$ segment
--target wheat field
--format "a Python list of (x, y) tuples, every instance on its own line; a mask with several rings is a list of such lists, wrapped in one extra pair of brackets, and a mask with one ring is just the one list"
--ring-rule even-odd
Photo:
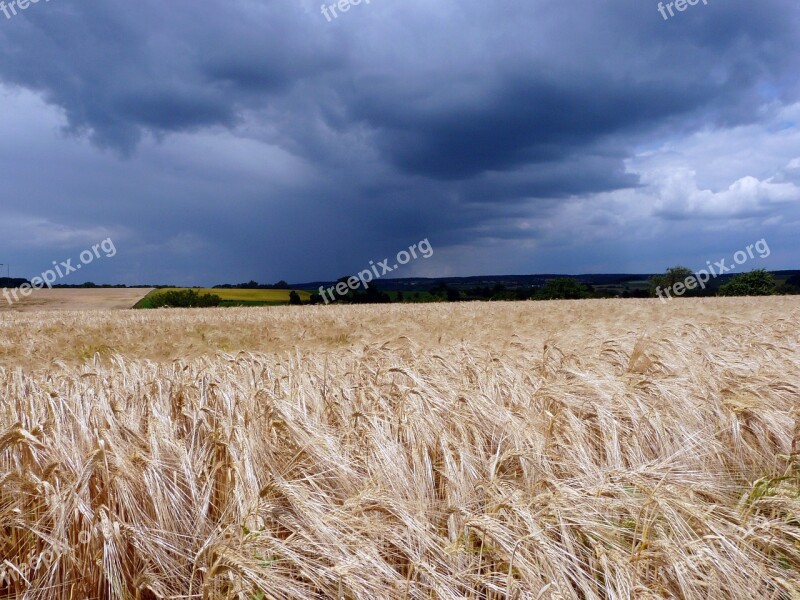
[(529, 599), (726, 598), (800, 599), (800, 302), (798, 298), (687, 300), (666, 304), (648, 300), (317, 307), (0, 315), (0, 598), (51, 599)]

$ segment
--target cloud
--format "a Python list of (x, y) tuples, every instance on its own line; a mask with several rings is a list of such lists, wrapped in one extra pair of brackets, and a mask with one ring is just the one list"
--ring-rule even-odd
[(114, 231), (104, 227), (75, 228), (61, 223), (56, 223), (43, 219), (14, 215), (5, 214), (0, 225), (0, 233), (6, 244), (25, 249), (74, 248), (80, 246), (89, 246), (109, 237), (121, 238), (124, 234), (121, 230)]
[[(113, 262), (125, 277), (171, 277), (217, 284), (222, 279), (330, 278), (426, 237), (443, 250), (435, 264), (444, 272), (615, 268), (654, 265), (673, 253), (667, 238), (653, 251), (638, 250), (645, 232), (661, 235), (680, 222), (689, 241), (699, 228), (692, 220), (713, 218), (717, 233), (756, 223), (793, 223), (798, 177), (796, 135), (798, 90), (796, 48), (800, 12), (791, 0), (733, 0), (696, 7), (665, 23), (653, 4), (636, 0), (567, 2), (510, 0), (500, 6), (474, 0), (377, 0), (328, 23), (313, 0), (198, 0), (85, 3), (63, 0), (39, 4), (0, 26), (0, 136), (0, 158), (10, 176), (0, 181), (0, 193), (22, 224), (51, 223), (67, 232), (126, 231), (128, 260), (121, 253)], [(188, 260), (186, 246), (206, 255), (202, 261)], [(687, 253), (705, 250), (681, 239)]]
[(774, 207), (781, 204), (793, 202), (800, 203), (800, 188), (792, 183), (777, 183), (771, 180), (761, 181), (751, 176), (742, 177), (730, 185), (727, 189), (716, 192), (709, 189), (698, 189), (695, 172), (687, 169), (673, 172), (663, 179), (651, 183), (657, 189), (658, 201), (655, 214), (671, 219), (724, 218), (746, 218), (771, 215)]

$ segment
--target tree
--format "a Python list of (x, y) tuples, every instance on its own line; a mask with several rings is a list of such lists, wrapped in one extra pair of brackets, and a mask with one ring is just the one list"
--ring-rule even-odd
[(19, 288), (20, 286), (25, 284), (30, 285), (30, 283), (27, 279), (21, 278), (14, 278), (0, 277), (0, 288)]
[(592, 293), (590, 289), (579, 281), (572, 278), (558, 278), (547, 281), (544, 287), (537, 292), (536, 297), (542, 300), (571, 299), (583, 299), (592, 297)]
[[(679, 265), (667, 269), (664, 275), (655, 275), (649, 279), (651, 296), (657, 296), (659, 289), (664, 291), (671, 290), (676, 283), (684, 283), (688, 278), (693, 276), (692, 270)], [(690, 291), (684, 295), (691, 295)]]
[(292, 305), (302, 305), (303, 303), (299, 295), (296, 291), (292, 290), (289, 295), (289, 304)]
[(184, 290), (171, 290), (157, 293), (151, 298), (146, 298), (143, 307), (156, 308), (197, 308), (214, 307), (219, 306), (222, 301), (221, 297), (213, 294), (201, 294), (194, 290), (190, 289)]
[(736, 276), (729, 282), (720, 287), (719, 296), (766, 296), (774, 294), (776, 285), (772, 274), (763, 269), (758, 269), (750, 272), (741, 274)]

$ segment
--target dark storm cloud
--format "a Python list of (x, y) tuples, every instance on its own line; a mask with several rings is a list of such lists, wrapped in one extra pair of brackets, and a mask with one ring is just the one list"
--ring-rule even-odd
[(144, 132), (159, 135), (217, 125), (229, 127), (235, 124), (239, 110), (268, 102), (268, 95), (288, 88), (294, 80), (329, 66), (330, 59), (318, 59), (311, 47), (300, 40), (309, 20), (295, 10), (281, 10), (277, 3), (259, 4), (208, 2), (201, 7), (195, 2), (73, 2), (67, 1), (32, 7), (0, 29), (0, 39), (6, 59), (0, 69), (4, 81), (41, 91), (47, 100), (65, 110), (71, 131), (80, 132), (88, 130), (97, 142), (125, 152), (132, 151)]
[(405, 114), (389, 114), (386, 110), (386, 99), (382, 98), (366, 106), (356, 106), (356, 112), (366, 116), (370, 123), (384, 133), (382, 145), (389, 157), (400, 167), (408, 172), (446, 179), (461, 179), (492, 170), (509, 170), (527, 164), (563, 159), (604, 136), (649, 124), (655, 119), (669, 116), (691, 105), (691, 100), (676, 92), (650, 85), (617, 83), (588, 77), (573, 88), (569, 83), (538, 81), (505, 81), (503, 89), (477, 105), (458, 109), (447, 109), (435, 114), (421, 114), (408, 105), (401, 106)]
[[(709, 26), (707, 31), (692, 22), (697, 37), (690, 37), (683, 23), (664, 24), (649, 2), (546, 3), (559, 38), (526, 20), (513, 18), (520, 8), (504, 10), (503, 32), (510, 33), (529, 27), (531, 47), (537, 46), (537, 36), (548, 37), (544, 50), (517, 53), (511, 62), (502, 43), (475, 53), (459, 36), (462, 32), (453, 27), (450, 41), (464, 53), (434, 70), (423, 87), (419, 81), (428, 71), (424, 63), (442, 61), (434, 35), (418, 41), (426, 48), (413, 70), (421, 73), (410, 87), (404, 77), (382, 77), (380, 84), (353, 91), (347, 102), (352, 120), (363, 120), (380, 133), (378, 143), (388, 159), (405, 171), (445, 179), (463, 179), (488, 170), (507, 170), (526, 164), (562, 158), (605, 137), (650, 129), (658, 123), (682, 119), (684, 128), (696, 125), (698, 119), (734, 123), (752, 120), (756, 109), (764, 100), (758, 83), (789, 78), (796, 65), (796, 57), (785, 50), (795, 45), (796, 23), (785, 16), (798, 11), (784, 1), (757, 8), (750, 2), (731, 2), (703, 13), (689, 14)], [(713, 19), (723, 11), (728, 22), (736, 14), (739, 20), (719, 28)], [(400, 58), (388, 72), (409, 73), (412, 69)], [(478, 93), (464, 92), (478, 87)]]
[[(302, 93), (340, 100), (347, 122), (323, 105), (319, 111), (338, 129), (364, 121), (375, 131), (378, 145), (395, 164), (411, 172), (452, 179), (562, 156), (605, 135), (650, 125), (653, 121), (709, 107), (734, 93), (747, 104), (755, 90), (747, 88), (767, 77), (779, 79), (792, 64), (780, 41), (790, 43), (795, 32), (785, 14), (794, 7), (780, 0), (759, 4), (729, 1), (722, 6), (698, 7), (681, 23), (662, 23), (654, 5), (640, 1), (555, 3), (539, 2), (539, 12), (548, 11), (549, 32), (531, 20), (530, 2), (514, 2), (489, 10), (472, 1), (450, 5), (460, 18), (399, 15), (418, 28), (397, 35), (390, 20), (379, 24), (398, 51), (389, 60), (366, 53), (375, 39), (363, 34), (364, 26), (375, 27), (376, 21), (336, 22), (332, 33), (324, 20), (293, 2), (84, 2), (65, 1), (31, 9), (1, 29), (6, 58), (0, 69), (5, 80), (43, 91), (49, 100), (65, 109), (75, 130), (90, 127), (98, 139), (127, 149), (145, 130), (158, 134), (212, 125), (232, 126), (238, 111), (279, 102), (291, 112), (289, 92), (295, 82), (314, 80)], [(477, 27), (464, 17), (472, 14), (488, 21)], [(548, 47), (536, 49), (536, 36), (548, 40)], [(440, 50), (451, 43), (460, 53)], [(713, 111), (726, 115), (727, 102)], [(464, 82), (477, 92), (464, 94)], [(406, 3), (408, 13), (415, 11), (415, 3)]]
[[(55, 0), (34, 5), (10, 21), (0, 15), (0, 82), (32, 90), (65, 115), (67, 133), (77, 140), (87, 136), (102, 153), (128, 157), (120, 163), (97, 158), (114, 177), (83, 166), (62, 178), (74, 192), (68, 206), (57, 206), (52, 194), (20, 179), (4, 184), (25, 202), (16, 206), (84, 226), (94, 221), (131, 228), (131, 238), (144, 246), (188, 230), (245, 271), (271, 260), (308, 277), (421, 236), (438, 237), (442, 244), (463, 245), (480, 236), (501, 239), (537, 238), (538, 229), (514, 221), (549, 217), (570, 198), (641, 187), (640, 178), (624, 169), (632, 147), (649, 138), (759, 121), (765, 105), (777, 108), (797, 100), (798, 9), (791, 0), (709, 0), (665, 22), (651, 0), (508, 1), (500, 5), (472, 0), (430, 3), (419, 0), (373, 0), (328, 23), (314, 0), (125, 2), (121, 0)], [(210, 172), (198, 157), (214, 148), (196, 149), (189, 143), (157, 165), (142, 156), (144, 142), (212, 131), (279, 148), (299, 161), (285, 168), (288, 180), (279, 184), (254, 170)], [(324, 235), (334, 227), (354, 231), (345, 248)], [(301, 250), (285, 251), (299, 236), (306, 240)], [(98, 207), (102, 194), (113, 197)], [(605, 214), (598, 222), (613, 223)]]

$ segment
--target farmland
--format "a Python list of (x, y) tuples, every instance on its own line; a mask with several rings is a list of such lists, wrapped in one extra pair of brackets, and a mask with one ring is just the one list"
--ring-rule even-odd
[(15, 311), (20, 312), (108, 310), (125, 309), (131, 308), (144, 296), (150, 292), (149, 288), (58, 288), (54, 289), (33, 289), (27, 297), (17, 293), (18, 301), (8, 302), (0, 297), (0, 312)]
[[(201, 294), (210, 294), (218, 296), (222, 299), (222, 306), (275, 306), (288, 304), (291, 290), (255, 289), (229, 289), (207, 288), (160, 288), (152, 291), (136, 304), (138, 308), (147, 307), (148, 298), (161, 293), (186, 289), (192, 289)], [(305, 302), (310, 299), (310, 292), (297, 290), (301, 300)]]
[(664, 303), (653, 300), (248, 308), (104, 312), (4, 313), (0, 321), (0, 598), (268, 598), (425, 599), (800, 598), (800, 302), (796, 297), (693, 299)]

